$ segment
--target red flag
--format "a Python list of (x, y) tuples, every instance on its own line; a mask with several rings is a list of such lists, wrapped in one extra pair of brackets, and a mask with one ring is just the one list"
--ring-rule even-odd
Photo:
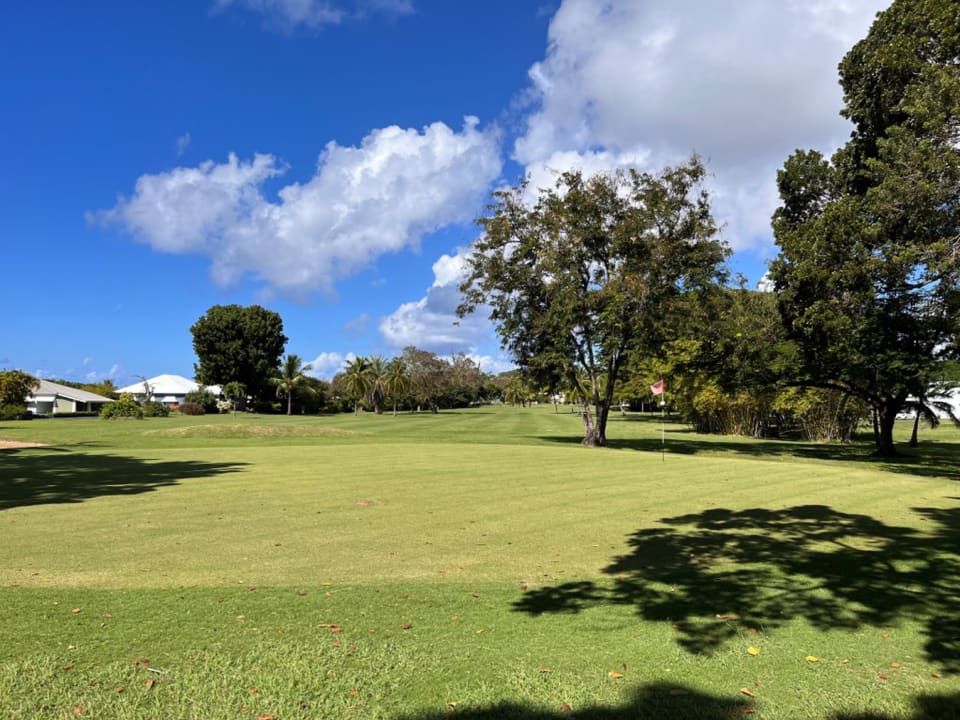
[(658, 382), (650, 386), (651, 393), (654, 395), (660, 395), (664, 394), (665, 390), (665, 381), (661, 378)]

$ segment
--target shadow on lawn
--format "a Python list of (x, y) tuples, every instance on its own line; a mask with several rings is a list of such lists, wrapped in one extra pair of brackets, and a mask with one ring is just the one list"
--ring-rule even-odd
[(712, 510), (660, 520), (667, 527), (642, 529), (628, 537), (629, 552), (613, 559), (603, 572), (614, 577), (610, 585), (575, 581), (528, 592), (513, 605), (515, 610), (530, 613), (577, 613), (592, 606), (612, 603), (632, 606), (644, 620), (673, 623), (679, 644), (691, 653), (710, 653), (752, 628), (773, 630), (794, 619), (803, 618), (819, 629), (877, 627), (913, 620), (923, 626), (926, 656), (949, 672), (960, 672), (960, 509), (915, 508), (928, 530), (923, 533), (913, 528), (887, 525), (868, 516), (844, 513), (826, 506), (812, 505), (782, 509)]
[(150, 461), (126, 456), (94, 454), (44, 447), (42, 451), (23, 449), (9, 449), (0, 451), (0, 510), (36, 504), (81, 502), (98, 496), (146, 493), (158, 487), (173, 485), (187, 478), (208, 477), (239, 470), (243, 463), (214, 463), (195, 461)]
[(619, 706), (592, 706), (563, 709), (559, 703), (555, 711), (506, 702), (486, 707), (449, 710), (423, 714), (396, 716), (395, 720), (445, 720), (449, 718), (461, 720), (567, 720), (574, 718), (581, 720), (634, 720), (638, 718), (655, 718), (659, 720), (726, 720), (751, 714), (755, 711), (745, 697), (721, 698), (678, 685), (651, 684), (643, 686), (636, 690), (628, 702)]
[[(897, 446), (901, 454), (894, 458), (877, 457), (872, 454), (874, 446), (872, 441), (860, 441), (847, 444), (783, 440), (729, 439), (724, 436), (706, 436), (695, 433), (691, 430), (671, 428), (666, 431), (666, 442), (662, 447), (660, 438), (644, 438), (608, 439), (608, 446), (613, 449), (623, 449), (681, 455), (712, 454), (731, 454), (758, 458), (789, 457), (805, 459), (855, 462), (873, 465), (882, 470), (928, 477), (944, 477), (960, 481), (960, 445), (953, 443), (927, 443), (916, 449), (908, 448), (904, 442)], [(548, 442), (580, 444), (583, 436), (539, 436), (539, 440)]]
[[(513, 703), (501, 703), (483, 708), (445, 711), (423, 714), (397, 716), (394, 720), (445, 720), (449, 719), (474, 720), (566, 720), (572, 718), (583, 720), (726, 720), (752, 716), (757, 709), (744, 698), (722, 698), (678, 686), (654, 684), (640, 687), (626, 704), (619, 706), (592, 706), (567, 710), (559, 708), (555, 711), (537, 709)], [(918, 695), (913, 700), (915, 708), (913, 714), (905, 717), (897, 715), (898, 720), (943, 720), (960, 717), (960, 694), (948, 695)], [(893, 716), (873, 713), (857, 714), (843, 714), (828, 716), (829, 720), (894, 720)]]

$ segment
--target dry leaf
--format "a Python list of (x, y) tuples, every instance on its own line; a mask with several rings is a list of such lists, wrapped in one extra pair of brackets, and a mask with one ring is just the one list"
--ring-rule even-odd
[(892, 662), (891, 665), (892, 668), (900, 668), (901, 666), (902, 665), (898, 662)]
[(402, 627), (403, 630), (409, 630), (413, 627), (412, 623), (405, 623)]
[(888, 632), (884, 632), (883, 631), (882, 636), (884, 639), (888, 639), (890, 637), (890, 633)]
[(931, 678), (936, 679), (940, 679), (941, 677), (941, 675), (937, 673), (931, 673)]
[(113, 617), (111, 613), (105, 613), (101, 616), (105, 619), (112, 619), (112, 617)]
[(451, 621), (456, 621), (458, 620), (458, 616), (456, 615), (452, 615), (451, 617)]
[(609, 671), (608, 674), (609, 677), (616, 680), (622, 679), (624, 677), (623, 673), (622, 673), (615, 671)]
[(742, 687), (741, 689), (740, 687), (740, 693), (749, 697), (756, 697), (755, 693), (753, 693), (750, 689), (746, 687)]
[(543, 667), (539, 667), (538, 669), (537, 667), (537, 672), (542, 673), (550, 673), (553, 671), (549, 668)]
[(247, 589), (250, 591), (252, 591), (256, 590), (257, 585), (249, 585)]
[(334, 625), (329, 628), (332, 634), (333, 633), (338, 633), (342, 632), (342, 628), (343, 627)]
[(79, 613), (82, 611), (81, 608), (77, 607), (71, 610), (72, 613), (77, 614), (75, 613)]
[(358, 692), (359, 691), (355, 688), (353, 688), (352, 690), (351, 688), (350, 695), (353, 697), (357, 696)]
[(300, 589), (296, 591), (296, 595), (301, 596), (305, 596), (309, 593), (305, 590)]
[(79, 706), (75, 706), (74, 710), (74, 714), (78, 716), (82, 714), (83, 712), (83, 707), (78, 705)]
[(235, 616), (236, 621), (241, 622), (245, 621), (245, 615), (241, 615), (243, 614)]
[(735, 620), (739, 617), (734, 614), (715, 614), (716, 619), (723, 620)]
[(812, 663), (814, 662), (818, 662), (818, 658), (815, 656), (810, 655), (806, 656), (805, 660)]
[(248, 692), (251, 694), (255, 694), (258, 692), (258, 688), (255, 686), (250, 686), (252, 687), (248, 688)]
[(124, 691), (124, 687), (121, 685), (119, 685), (115, 687), (114, 692), (118, 694), (122, 693)]
[(276, 635), (281, 636), (285, 634), (285, 632), (282, 628), (278, 628), (276, 631)]
[(64, 667), (63, 665), (63, 670), (67, 671), (72, 670), (74, 666), (72, 665), (65, 665)]
[(565, 702), (561, 704), (561, 711), (564, 712), (571, 712), (572, 708), (570, 704), (569, 704)]
[(333, 646), (338, 648), (342, 646), (341, 642), (338, 640), (334, 640), (333, 642)]
[(759, 647), (751, 646), (747, 648), (747, 653), (753, 656), (755, 656), (759, 655), (761, 651)]
[(888, 677), (887, 675), (883, 673), (879, 673), (877, 677), (881, 680), (887, 681)]
[(156, 682), (155, 678), (151, 677), (150, 677), (145, 680), (145, 686), (149, 689), (153, 688)]

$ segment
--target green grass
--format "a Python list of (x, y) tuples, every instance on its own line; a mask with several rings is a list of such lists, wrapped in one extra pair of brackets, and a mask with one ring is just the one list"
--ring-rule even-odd
[(523, 718), (596, 718), (830, 718), (840, 720), (960, 716), (960, 433), (952, 427), (923, 432), (921, 449), (897, 462), (873, 459), (867, 445), (842, 446), (699, 436), (669, 424), (662, 454), (659, 418), (635, 415), (610, 421), (611, 450), (582, 449), (578, 417), (541, 408), (490, 408), (433, 414), (304, 418), (246, 416), (156, 418), (144, 421), (55, 420), (0, 424), (0, 438), (47, 443), (46, 447), (0, 451), (0, 717), (77, 717), (138, 718), (190, 717)]

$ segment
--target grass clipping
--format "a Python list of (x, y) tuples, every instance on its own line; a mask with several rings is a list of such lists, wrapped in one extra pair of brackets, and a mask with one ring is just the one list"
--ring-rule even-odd
[(282, 438), (297, 437), (301, 438), (348, 437), (368, 436), (370, 433), (335, 428), (323, 427), (255, 424), (251, 425), (239, 424), (207, 424), (184, 427), (146, 431), (144, 435), (181, 438), (208, 438), (231, 439), (258, 438)]

